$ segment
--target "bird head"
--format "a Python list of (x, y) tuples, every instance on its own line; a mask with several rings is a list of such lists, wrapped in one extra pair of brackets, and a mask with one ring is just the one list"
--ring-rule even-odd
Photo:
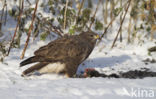
[(80, 33), (80, 36), (87, 40), (87, 41), (92, 42), (97, 42), (95, 41), (101, 37), (96, 33), (92, 31), (86, 31), (88, 32), (84, 32)]

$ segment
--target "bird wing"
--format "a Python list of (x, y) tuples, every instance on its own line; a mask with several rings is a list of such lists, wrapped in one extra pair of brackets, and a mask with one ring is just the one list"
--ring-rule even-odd
[(41, 58), (45, 59), (45, 61), (48, 60), (62, 60), (68, 58), (74, 58), (76, 57), (81, 58), (81, 56), (84, 57), (88, 55), (84, 55), (84, 52), (87, 52), (88, 50), (87, 44), (86, 44), (80, 39), (76, 36), (73, 37), (69, 38), (62, 38), (51, 42), (47, 45), (40, 48), (36, 51), (33, 53), (37, 56), (42, 56)]

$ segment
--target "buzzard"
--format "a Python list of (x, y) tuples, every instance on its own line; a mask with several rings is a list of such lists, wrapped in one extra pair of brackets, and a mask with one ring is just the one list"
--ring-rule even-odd
[(24, 66), (28, 64), (38, 62), (38, 63), (23, 71), (22, 76), (29, 75), (35, 72), (36, 71), (40, 73), (40, 74), (49, 73), (54, 73), (66, 75), (68, 77), (73, 77), (76, 73), (78, 67), (90, 54), (94, 48), (96, 43), (96, 41), (99, 37), (97, 34), (91, 31), (86, 31), (88, 32), (83, 32), (78, 35), (64, 36), (53, 41), (35, 51), (33, 56), (25, 60), (20, 63), (20, 67)]

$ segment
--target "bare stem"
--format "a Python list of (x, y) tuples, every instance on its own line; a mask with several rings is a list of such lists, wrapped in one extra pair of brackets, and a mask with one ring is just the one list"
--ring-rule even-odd
[(7, 10), (8, 12), (7, 8), (7, 4), (6, 0), (5, 1), (6, 5), (5, 9), (6, 7), (5, 12), (5, 20), (4, 25), (6, 25), (7, 17)]
[(69, 0), (66, 0), (66, 3), (64, 15), (64, 24), (63, 28), (65, 31), (66, 27), (66, 17), (68, 5)]
[(113, 48), (117, 39), (122, 27), (122, 25), (124, 21), (126, 15), (128, 11), (131, 1), (132, 0), (129, 0), (128, 3), (128, 5), (126, 9), (125, 13), (121, 22), (120, 27), (116, 36), (111, 47), (112, 48)]
[(128, 31), (128, 36), (127, 40), (128, 38), (127, 42), (130, 43), (131, 42), (130, 38), (131, 26), (132, 28), (131, 19), (132, 19), (131, 16), (129, 20)]
[(104, 30), (104, 31), (99, 40), (97, 44), (98, 45), (101, 41), (104, 36), (107, 32), (108, 29), (114, 21), (116, 17), (114, 17)]
[(4, 12), (4, 10), (7, 4), (6, 5), (6, 0), (5, 0), (2, 10), (2, 12), (0, 22), (0, 30), (1, 32), (2, 25), (3, 21), (2, 23)]
[(37, 10), (39, 0), (37, 0), (35, 7), (35, 9), (32, 17), (32, 21), (28, 32), (28, 36), (23, 50), (22, 54), (20, 58), (23, 59), (23, 58), (25, 54), (25, 52), (27, 48), (31, 34), (31, 32), (33, 28), (33, 24), (35, 19), (35, 15)]
[(91, 20), (91, 24), (90, 24), (89, 28), (90, 30), (93, 23), (97, 12), (100, 4), (101, 0), (99, 0), (95, 11), (92, 18), (94, 20)]
[(64, 33), (61, 29), (60, 27), (57, 27), (50, 23), (50, 22), (46, 22), (51, 26), (50, 30), (55, 33), (57, 34), (61, 37), (62, 37)]
[(14, 41), (15, 37), (17, 33), (17, 30), (21, 20), (21, 18), (23, 11), (24, 4), (24, 0), (22, 0), (22, 6), (20, 10), (19, 16), (18, 17), (18, 21), (16, 25), (15, 31), (10, 44), (7, 55), (8, 56), (12, 47), (12, 45)]
[[(122, 42), (122, 28), (121, 26), (120, 35), (120, 42)], [(120, 16), (120, 23), (121, 25), (122, 19), (123, 11)], [(122, 7), (122, 0), (120, 0), (120, 7)]]
[(78, 10), (78, 12), (76, 20), (76, 25), (78, 20), (78, 19), (82, 8), (85, 0), (82, 0), (82, 1)]
[[(110, 3), (111, 7), (111, 11), (110, 13), (111, 21), (114, 17), (113, 13), (115, 4), (114, 5), (114, 0), (111, 0)], [(112, 23), (111, 26), (112, 28)]]

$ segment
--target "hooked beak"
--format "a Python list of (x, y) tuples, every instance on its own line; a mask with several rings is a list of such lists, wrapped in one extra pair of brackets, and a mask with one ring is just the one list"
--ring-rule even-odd
[(99, 35), (95, 35), (94, 37), (95, 39), (99, 39), (101, 37)]

